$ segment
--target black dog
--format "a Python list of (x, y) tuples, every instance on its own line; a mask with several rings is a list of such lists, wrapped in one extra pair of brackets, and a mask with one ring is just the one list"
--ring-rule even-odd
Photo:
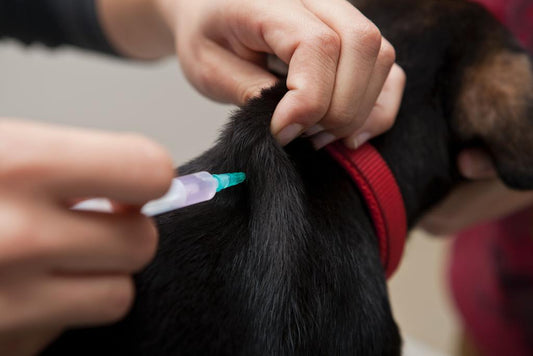
[[(251, 102), (235, 114), (214, 147), (178, 171), (183, 174), (204, 170), (214, 173), (237, 171), (247, 172), (247, 183), (220, 193), (213, 201), (161, 216), (158, 220), (161, 238), (159, 251), (154, 262), (136, 278), (138, 299), (127, 319), (113, 326), (68, 332), (44, 352), (48, 355), (400, 355), (401, 339), (390, 309), (384, 273), (371, 220), (360, 194), (346, 173), (323, 151), (316, 152), (305, 139), (298, 139), (283, 150), (268, 132), (273, 111), (286, 89), (280, 84)], [(421, 214), (443, 197), (460, 179), (455, 167), (455, 156), (459, 149), (469, 145), (482, 145), (492, 154), (501, 178), (511, 187), (533, 189), (533, 72), (530, 60), (509, 34), (482, 7), (458, 0), (376, 0), (358, 6), (382, 31), (397, 49), (397, 61), (407, 73), (407, 87), (397, 122), (392, 130), (372, 142), (387, 162), (397, 180), (405, 202), (409, 226), (413, 225)]]

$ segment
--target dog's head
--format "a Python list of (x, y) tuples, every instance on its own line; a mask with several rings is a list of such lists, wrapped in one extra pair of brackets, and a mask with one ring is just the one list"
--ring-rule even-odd
[[(248, 178), (246, 183), (218, 194), (213, 201), (159, 217), (161, 244), (155, 261), (137, 277), (137, 301), (126, 320), (111, 328), (68, 334), (51, 348), (51, 353), (73, 347), (78, 352), (111, 354), (116, 353), (164, 355), (290, 355), (399, 355), (401, 341), (389, 305), (386, 285), (375, 236), (368, 212), (359, 193), (346, 173), (323, 151), (316, 152), (304, 138), (298, 139), (284, 149), (275, 142), (269, 130), (273, 110), (287, 89), (280, 84), (252, 101), (234, 115), (215, 147), (179, 170), (181, 175), (205, 169), (213, 173), (244, 171)], [(399, 184), (405, 203), (410, 224), (461, 180), (455, 166), (455, 154), (463, 147), (480, 143), (493, 155), (498, 171), (505, 182), (514, 188), (533, 188), (533, 79), (531, 61), (502, 27), (480, 7), (457, 0), (376, 0), (361, 7), (396, 47), (399, 63), (407, 73), (407, 86), (397, 122), (390, 132), (372, 141), (389, 165)]]
[(456, 109), (453, 118), (453, 125), (459, 139), (474, 144), (481, 144), (491, 154), (500, 177), (509, 187), (519, 189), (533, 189), (533, 73), (530, 57), (526, 54), (518, 50), (499, 48), (487, 48), (487, 55), (479, 59), (477, 63), (468, 67), (463, 74), (463, 83), (457, 95)]

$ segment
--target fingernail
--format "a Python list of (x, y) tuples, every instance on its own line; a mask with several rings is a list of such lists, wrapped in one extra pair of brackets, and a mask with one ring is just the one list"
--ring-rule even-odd
[(277, 134), (276, 138), (280, 145), (284, 146), (291, 142), (293, 140), (298, 136), (300, 135), (303, 129), (303, 125), (295, 123), (289, 125), (283, 129)]
[(104, 212), (111, 213), (114, 211), (112, 203), (108, 199), (102, 198), (92, 198), (94, 199), (85, 200), (77, 203), (70, 209), (74, 210), (85, 211)]
[(337, 138), (336, 136), (328, 132), (323, 132), (314, 136), (311, 140), (312, 143), (315, 149), (318, 150), (322, 148), (332, 142), (336, 140)]
[(370, 133), (366, 132), (361, 132), (363, 133), (358, 134), (351, 142), (350, 148), (355, 149), (359, 148), (361, 146), (369, 140), (371, 136)]
[(321, 132), (325, 130), (325, 129), (322, 125), (318, 124), (315, 125), (305, 131), (305, 135), (308, 136), (312, 136)]

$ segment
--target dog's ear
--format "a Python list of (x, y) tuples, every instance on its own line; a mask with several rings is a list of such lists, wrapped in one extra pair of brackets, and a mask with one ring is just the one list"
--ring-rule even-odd
[(492, 156), (498, 173), (505, 184), (512, 188), (519, 189), (533, 189), (533, 68), (531, 58), (523, 51), (511, 48), (494, 50), (494, 46), (489, 53), (483, 53), (475, 63), (466, 67), (463, 72), (460, 79), (460, 85), (452, 121), (452, 125), (459, 137), (463, 141), (480, 141)]

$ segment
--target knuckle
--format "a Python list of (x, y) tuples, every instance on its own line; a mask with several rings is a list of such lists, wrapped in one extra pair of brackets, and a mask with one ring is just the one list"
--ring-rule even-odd
[(326, 123), (334, 127), (342, 127), (351, 126), (356, 120), (356, 115), (352, 113), (345, 110), (332, 110), (327, 116), (325, 120)]
[(374, 56), (377, 56), (381, 48), (382, 36), (380, 31), (372, 22), (368, 21), (368, 22), (354, 28), (348, 31), (349, 34), (347, 35), (350, 43), (358, 43), (360, 47), (366, 51)]
[(299, 115), (303, 121), (317, 121), (313, 119), (321, 118), (325, 115), (330, 104), (326, 101), (317, 93), (316, 96), (312, 94), (301, 98), (299, 102), (300, 106)]
[[(51, 140), (53, 140), (49, 129), (43, 129), (43, 125), (23, 121), (4, 119), (0, 121), (0, 180), (3, 184), (18, 184), (26, 182), (36, 177), (43, 178), (53, 170), (56, 143)], [(50, 154), (54, 151), (54, 155)]]
[[(13, 157), (4, 159), (0, 165), (0, 181), (6, 186), (13, 186), (20, 185), (31, 180), (34, 177), (46, 177), (50, 172), (50, 167), (47, 166), (47, 162), (43, 161), (38, 161), (35, 156), (32, 154), (27, 155), (21, 152), (20, 157)], [(0, 157), (3, 156), (0, 152)]]
[(43, 229), (38, 228), (41, 225), (28, 215), (20, 212), (12, 211), (6, 214), (2, 214), (6, 221), (2, 228), (2, 235), (0, 238), (0, 259), (3, 263), (7, 263), (34, 258), (43, 254), (51, 248), (46, 246), (50, 243), (43, 236)]
[(133, 303), (134, 297), (134, 284), (131, 276), (122, 277), (113, 282), (104, 293), (100, 309), (102, 321), (109, 322), (117, 321), (126, 316)]
[(211, 60), (203, 59), (205, 60), (200, 59), (198, 63), (194, 72), (194, 83), (202, 93), (209, 93), (211, 85), (213, 82), (214, 78), (218, 78), (219, 69)]
[[(28, 155), (24, 152), (22, 152), (23, 148), (18, 147), (17, 143), (8, 138), (2, 138), (2, 142), (0, 145), (0, 179), (4, 184), (23, 181), (25, 177), (37, 176), (41, 175), (38, 168), (40, 165), (32, 159), (30, 158), (34, 155)], [(19, 155), (13, 155), (12, 152), (19, 152)]]
[(0, 120), (0, 180), (4, 183), (20, 183), (27, 180), (31, 177), (42, 176), (46, 173), (48, 163), (46, 155), (42, 155), (42, 150), (47, 148), (42, 146), (42, 140), (32, 135), (33, 129), (32, 125), (22, 122), (6, 119)]
[(322, 51), (331, 56), (337, 56), (340, 50), (341, 46), (341, 39), (339, 35), (335, 32), (330, 30), (321, 30), (315, 34), (311, 40), (313, 41), (314, 45), (321, 49)]

